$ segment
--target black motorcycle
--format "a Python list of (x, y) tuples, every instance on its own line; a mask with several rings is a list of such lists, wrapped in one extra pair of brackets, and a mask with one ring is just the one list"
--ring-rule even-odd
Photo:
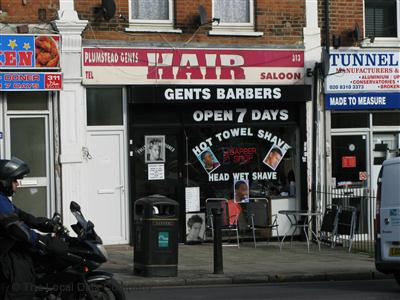
[(106, 299), (125, 300), (125, 295), (122, 286), (118, 281), (114, 279), (112, 274), (102, 271), (97, 270), (101, 265), (107, 261), (107, 254), (101, 239), (96, 233), (92, 222), (86, 220), (81, 212), (80, 206), (75, 202), (71, 202), (70, 206), (70, 210), (77, 220), (71, 227), (78, 237), (71, 237), (68, 231), (62, 224), (60, 215), (56, 213), (53, 217), (53, 221), (57, 224), (56, 237), (65, 241), (68, 246), (67, 252), (62, 255), (57, 255), (49, 253), (35, 255), (35, 267), (37, 276), (36, 285), (36, 299), (50, 300), (51, 299), (66, 299), (70, 300), (91, 299), (95, 300), (100, 299)]

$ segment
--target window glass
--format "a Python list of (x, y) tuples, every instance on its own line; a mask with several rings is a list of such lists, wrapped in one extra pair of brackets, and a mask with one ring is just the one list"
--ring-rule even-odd
[(200, 187), (200, 191), (202, 200), (218, 197), (240, 200), (235, 188), (235, 183), (242, 180), (246, 183), (248, 191), (248, 197), (295, 197), (295, 168), (297, 136), (295, 126), (272, 127), (254, 126), (249, 127), (193, 126), (184, 129), (187, 135), (188, 159), (186, 163), (189, 183)]
[(332, 113), (331, 116), (331, 127), (334, 128), (365, 128), (369, 127), (369, 114), (367, 113)]
[(10, 118), (11, 142), (11, 155), (19, 158), (25, 161), (30, 166), (30, 173), (26, 176), (31, 177), (46, 177), (46, 137), (45, 118)]
[(131, 13), (132, 19), (143, 20), (170, 20), (169, 1), (171, 0), (131, 0)]
[(396, 0), (365, 0), (365, 32), (367, 37), (397, 37), (397, 33)]
[(48, 92), (7, 92), (7, 106), (8, 110), (48, 110)]
[(25, 188), (19, 187), (16, 193), (12, 196), (13, 203), (19, 208), (27, 212), (36, 216), (47, 216), (46, 207), (47, 200), (46, 191), (46, 187), (35, 187)]
[(400, 126), (400, 112), (387, 112), (383, 113), (374, 113), (373, 116), (373, 125), (376, 126), (385, 126), (383, 125), (390, 126)]
[(123, 119), (122, 88), (88, 88), (87, 91), (87, 126), (92, 126), (123, 125)]
[(367, 172), (367, 159), (366, 142), (367, 140), (365, 135), (350, 135), (348, 136), (332, 136), (332, 178), (334, 178), (335, 185), (339, 188), (354, 187), (363, 187), (365, 182), (360, 180), (360, 172)]
[(221, 23), (250, 23), (250, 0), (214, 0), (214, 6), (215, 4), (214, 13), (214, 17), (219, 18)]

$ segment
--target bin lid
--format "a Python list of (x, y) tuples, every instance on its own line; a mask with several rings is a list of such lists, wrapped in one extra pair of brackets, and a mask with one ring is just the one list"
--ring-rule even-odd
[(146, 196), (136, 200), (135, 203), (135, 204), (139, 204), (141, 203), (150, 205), (161, 204), (168, 204), (176, 206), (178, 206), (178, 202), (165, 196), (159, 194), (156, 194), (152, 195)]

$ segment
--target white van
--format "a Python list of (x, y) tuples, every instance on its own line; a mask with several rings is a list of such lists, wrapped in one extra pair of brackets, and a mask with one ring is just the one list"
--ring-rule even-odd
[(375, 265), (377, 270), (383, 273), (394, 275), (398, 284), (400, 284), (400, 157), (385, 160), (380, 171), (378, 179), (378, 186), (377, 193), (375, 230), (376, 234)]

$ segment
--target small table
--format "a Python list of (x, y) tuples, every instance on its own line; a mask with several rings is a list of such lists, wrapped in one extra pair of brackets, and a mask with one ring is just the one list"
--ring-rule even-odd
[[(278, 213), (286, 216), (290, 223), (290, 227), (285, 234), (281, 241), (280, 248), (282, 251), (283, 243), (287, 235), (291, 232), (291, 243), (292, 245), (293, 236), (295, 232), (298, 228), (302, 228), (306, 238), (307, 243), (308, 253), (310, 250), (310, 244), (308, 232), (308, 228), (311, 232), (311, 238), (313, 234), (317, 241), (319, 250), (320, 252), (320, 242), (316, 233), (312, 229), (311, 223), (314, 218), (318, 216), (322, 216), (322, 212), (314, 212), (302, 210), (280, 210)], [(305, 217), (303, 222), (299, 222), (301, 217)]]

